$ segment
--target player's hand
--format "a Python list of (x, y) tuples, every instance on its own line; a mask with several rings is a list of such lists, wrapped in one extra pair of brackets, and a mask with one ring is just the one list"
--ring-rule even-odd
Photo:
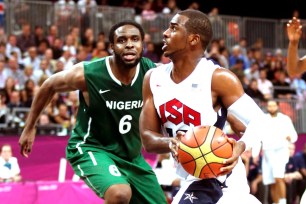
[(178, 150), (180, 142), (181, 136), (182, 138), (185, 134), (186, 133), (182, 131), (178, 131), (176, 136), (175, 138), (171, 138), (169, 145), (169, 147), (171, 151), (172, 156), (178, 163)]
[(231, 157), (227, 159), (224, 160), (224, 164), (225, 166), (221, 168), (222, 173), (219, 175), (225, 175), (229, 174), (236, 165), (238, 163), (238, 159), (240, 155), (244, 152), (245, 146), (243, 142), (243, 145), (239, 143), (234, 139), (232, 138), (228, 138), (228, 142), (230, 142), (232, 144), (233, 148), (233, 152)]
[(19, 140), (20, 152), (21, 155), (25, 157), (28, 157), (32, 150), (32, 148), (34, 141), (36, 132), (36, 128), (35, 128), (28, 130), (25, 128), (22, 133)]
[(302, 34), (302, 25), (300, 24), (300, 20), (295, 17), (293, 17), (287, 24), (287, 32), (289, 41), (294, 42), (298, 42)]

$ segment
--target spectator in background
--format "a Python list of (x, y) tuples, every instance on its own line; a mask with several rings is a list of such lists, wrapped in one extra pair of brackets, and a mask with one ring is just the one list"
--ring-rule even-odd
[[(304, 143), (303, 149), (295, 154), (294, 157), (295, 163), (297, 164), (297, 168), (298, 170), (302, 175), (303, 179), (298, 181), (297, 184), (297, 192), (300, 200), (306, 188), (306, 143)], [(303, 203), (301, 202), (301, 204), (305, 204)]]
[(213, 60), (217, 63), (222, 67), (227, 68), (229, 68), (229, 65), (227, 57), (220, 53), (222, 52), (219, 51), (222, 51), (223, 47), (220, 46), (220, 40), (218, 39), (213, 39), (208, 50), (207, 56), (208, 58)]
[(95, 14), (97, 11), (97, 4), (95, 0), (79, 0), (77, 4), (78, 8), (81, 14), (81, 32), (83, 32), (88, 28), (90, 27), (90, 16), (94, 16), (91, 14)]
[(51, 46), (55, 44), (55, 41), (58, 37), (58, 29), (56, 25), (51, 25), (49, 28), (49, 33), (48, 31), (47, 39), (49, 43)]
[(94, 32), (92, 28), (87, 28), (84, 33), (82, 37), (81, 38), (81, 44), (85, 46), (91, 46), (92, 48), (95, 47), (96, 41), (94, 36)]
[(69, 50), (71, 55), (74, 57), (76, 56), (77, 49), (74, 44), (73, 36), (69, 34), (65, 36), (67, 37), (66, 38), (64, 43), (63, 50)]
[(237, 58), (235, 64), (233, 64), (230, 68), (230, 69), (238, 78), (243, 86), (244, 89), (246, 89), (246, 88), (249, 83), (246, 79), (248, 79), (245, 76), (243, 66), (244, 68), (244, 63), (242, 59)]
[(295, 145), (294, 143), (290, 143), (289, 146), (289, 151), (290, 155), (288, 163), (286, 165), (286, 170), (284, 180), (285, 178), (286, 187), (287, 191), (286, 189), (287, 204), (294, 204), (296, 203), (298, 194), (297, 193), (297, 183), (298, 181), (303, 179), (303, 177), (301, 173), (299, 172), (298, 165), (296, 162), (295, 158), (294, 160), (295, 150)]
[(8, 70), (5, 66), (5, 62), (1, 60), (0, 61), (0, 89), (4, 88), (6, 79), (7, 79), (8, 75)]
[(296, 92), (293, 88), (292, 90), (290, 83), (286, 81), (286, 74), (284, 70), (279, 70), (275, 73), (278, 73), (278, 76), (273, 84), (274, 90), (274, 98), (283, 99), (292, 99), (296, 98)]
[(56, 68), (56, 66), (57, 60), (53, 59), (53, 50), (51, 48), (47, 48), (49, 49), (46, 49), (44, 54), (42, 58), (44, 61), (45, 59), (48, 65), (48, 71), (49, 69), (51, 73), (55, 73), (54, 72)]
[(163, 14), (175, 15), (176, 13), (180, 11), (180, 9), (177, 5), (177, 4), (176, 0), (168, 0), (167, 3), (167, 4), (162, 11)]
[(0, 43), (0, 61), (6, 61), (7, 60), (6, 51), (6, 44), (4, 43)]
[(264, 96), (260, 90), (258, 88), (258, 83), (257, 79), (253, 78), (252, 78), (249, 83), (249, 84), (246, 89), (245, 91), (249, 96), (255, 100), (258, 100), (255, 102), (262, 102), (266, 101), (266, 100)]
[(68, 129), (71, 127), (71, 117), (68, 110), (68, 106), (64, 103), (60, 103), (58, 106), (58, 113), (54, 116), (54, 120), (56, 124), (62, 125), (63, 128), (67, 130)]
[(13, 91), (12, 92), (10, 96), (10, 100), (7, 105), (8, 107), (8, 109), (9, 107), (12, 112), (13, 108), (17, 108), (24, 107), (24, 105), (21, 100), (21, 95), (20, 91), (15, 90)]
[(246, 68), (244, 71), (244, 73), (246, 77), (249, 81), (252, 79), (257, 79), (255, 80), (259, 79), (259, 64), (256, 62), (252, 62), (250, 67)]
[(4, 43), (4, 45), (7, 41), (7, 36), (5, 32), (4, 27), (1, 27), (0, 25), (0, 43)]
[(153, 9), (153, 1), (146, 0), (143, 4), (143, 8), (141, 14), (142, 20), (146, 20), (150, 21), (154, 20), (157, 16), (157, 14)]
[(10, 97), (13, 91), (16, 90), (15, 87), (15, 81), (13, 77), (9, 76), (8, 76), (5, 82), (5, 85), (3, 89), (1, 89), (5, 92), (6, 96), (6, 103), (9, 103), (10, 99)]
[(36, 25), (34, 29), (34, 36), (35, 42), (35, 46), (38, 47), (40, 42), (43, 40), (47, 40), (46, 36), (45, 35), (43, 27), (39, 25)]
[(37, 54), (40, 60), (41, 59), (42, 59), (44, 54), (46, 50), (50, 48), (50, 45), (47, 39), (42, 39), (39, 43), (39, 44), (37, 48)]
[(189, 4), (188, 9), (200, 10), (200, 5), (197, 1), (193, 1)]
[(24, 70), (24, 79), (25, 81), (29, 80), (33, 80), (35, 84), (36, 86), (38, 82), (38, 81), (36, 77), (34, 75), (34, 71), (32, 66), (30, 65), (29, 65), (25, 67)]
[(278, 102), (274, 100), (269, 100), (267, 103), (267, 117), (269, 118), (267, 121), (269, 129), (265, 130), (264, 134), (262, 138), (262, 149), (263, 153), (262, 162), (262, 168), (263, 184), (269, 186), (270, 193), (273, 203), (282, 204), (287, 204), (286, 199), (286, 186), (284, 178), (285, 174), (286, 166), (289, 160), (289, 151), (288, 144), (297, 142), (297, 133), (290, 118), (286, 115), (280, 112), (279, 113)]
[(238, 59), (241, 60), (243, 67), (242, 67), (244, 71), (246, 68), (246, 66), (244, 58), (242, 54), (241, 47), (239, 45), (235, 45), (234, 47), (233, 45), (232, 51), (229, 57), (229, 66), (231, 67), (235, 65)]
[(8, 65), (9, 70), (8, 71), (8, 77), (12, 77), (14, 80), (15, 88), (19, 90), (23, 89), (24, 83), (24, 76), (23, 72), (20, 67), (17, 61), (17, 58), (13, 57), (9, 58)]
[(73, 44), (77, 49), (79, 45), (80, 47), (81, 42), (80, 33), (80, 28), (77, 26), (73, 26), (71, 29), (69, 34), (72, 36)]
[(0, 89), (0, 124), (6, 123), (5, 122), (9, 119), (5, 117), (9, 116), (7, 114), (9, 111), (6, 104), (6, 96), (7, 98), (5, 91), (2, 89)]
[[(219, 15), (219, 8), (215, 7), (214, 6), (208, 14), (208, 16), (211, 22), (213, 28), (219, 31), (219, 32), (214, 33), (214, 37), (217, 38), (221, 37), (222, 34), (220, 33), (225, 33), (226, 31), (226, 26), (224, 22)], [(221, 34), (218, 34), (219, 33)]]
[(258, 88), (262, 93), (264, 96), (264, 97), (266, 100), (274, 98), (273, 97), (273, 89), (274, 89), (273, 85), (271, 81), (267, 79), (267, 70), (265, 69), (260, 69), (259, 72), (259, 78), (257, 80), (258, 84)]
[(34, 76), (37, 82), (38, 80), (39, 82), (39, 80), (43, 75), (47, 75), (45, 76), (49, 77), (53, 74), (52, 73), (48, 68), (49, 68), (47, 61), (44, 59), (42, 60), (41, 60), (39, 69), (35, 70), (34, 71)]
[(35, 38), (35, 37), (31, 30), (31, 24), (29, 23), (24, 23), (22, 26), (22, 32), (21, 34), (17, 36), (17, 47), (19, 47), (23, 55), (24, 54), (28, 51), (28, 48), (36, 45)]
[(63, 44), (61, 39), (60, 38), (56, 38), (54, 42), (54, 44), (51, 44), (51, 48), (53, 52), (53, 59), (57, 60), (58, 59), (61, 57), (63, 52), (62, 45)]
[(297, 100), (298, 98), (298, 103), (296, 105), (296, 109), (302, 109), (304, 107), (306, 98), (306, 84), (305, 80), (302, 79), (302, 75), (301, 74), (297, 74), (293, 79), (290, 85), (293, 90), (296, 90)]
[(22, 62), (23, 67), (30, 65), (32, 66), (34, 70), (38, 70), (40, 65), (40, 59), (37, 54), (37, 48), (34, 46), (32, 46), (27, 49), (28, 53), (28, 56), (23, 59), (23, 64)]
[(246, 168), (248, 182), (250, 187), (250, 191), (252, 195), (253, 195), (259, 200), (263, 203), (265, 203), (266, 196), (265, 193), (265, 187), (262, 182), (262, 177), (261, 162), (262, 158), (261, 155), (259, 156), (258, 161), (253, 159), (251, 149), (247, 149), (242, 155), (242, 159), (244, 164)]
[(75, 65), (75, 57), (73, 57), (70, 51), (70, 49), (66, 48), (64, 49), (63, 50), (62, 56), (58, 59), (58, 60), (63, 62), (64, 64), (64, 70), (66, 70), (70, 69), (73, 65), (74, 63)]
[(97, 4), (95, 0), (78, 0), (77, 4), (78, 8), (83, 15), (85, 14), (89, 14), (92, 10), (92, 9), (96, 8)]
[(46, 126), (52, 124), (48, 115), (46, 112), (43, 112), (40, 116), (38, 121), (38, 125), (41, 126)]
[(67, 93), (69, 94), (68, 95), (65, 101), (66, 106), (67, 105), (69, 116), (71, 116), (71, 125), (75, 125), (77, 115), (79, 104), (79, 99), (78, 97), (79, 91), (72, 91)]
[(1, 148), (0, 165), (0, 182), (17, 182), (21, 181), (20, 169), (17, 158), (13, 156), (12, 149), (11, 145), (7, 144), (3, 144)]
[(21, 92), (21, 100), (24, 107), (29, 107), (27, 108), (31, 107), (32, 102), (34, 97), (36, 87), (35, 82), (34, 80), (30, 79), (29, 79), (25, 82), (25, 86), (24, 88)]
[(146, 45), (146, 51), (144, 51), (143, 56), (149, 58), (151, 60), (155, 63), (157, 63), (159, 61), (159, 57), (155, 50), (155, 44), (152, 42), (147, 42)]
[(54, 73), (56, 73), (60, 71), (63, 71), (64, 69), (64, 63), (62, 61), (58, 60), (57, 60), (55, 68)]
[(8, 39), (8, 43), (7, 41), (5, 52), (6, 50), (6, 56), (8, 59), (12, 57), (12, 52), (15, 52), (17, 55), (17, 60), (18, 64), (22, 64), (22, 54), (21, 50), (17, 45), (17, 37), (15, 35), (11, 34)]

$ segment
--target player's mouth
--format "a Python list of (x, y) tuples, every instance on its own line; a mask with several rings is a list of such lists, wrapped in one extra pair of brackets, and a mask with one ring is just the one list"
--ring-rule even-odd
[(132, 61), (136, 59), (136, 52), (127, 52), (123, 54), (123, 59), (126, 61)]
[(162, 50), (164, 51), (166, 48), (168, 44), (164, 38), (163, 43)]

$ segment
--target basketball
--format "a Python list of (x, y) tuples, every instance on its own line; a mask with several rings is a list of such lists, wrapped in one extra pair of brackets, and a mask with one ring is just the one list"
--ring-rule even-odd
[(223, 167), (223, 163), (224, 159), (231, 157), (233, 150), (232, 144), (227, 141), (227, 135), (220, 129), (214, 126), (197, 126), (187, 131), (181, 140), (178, 150), (178, 161), (187, 172), (192, 175), (198, 178), (205, 179), (211, 178), (215, 178), (221, 173), (220, 168)]

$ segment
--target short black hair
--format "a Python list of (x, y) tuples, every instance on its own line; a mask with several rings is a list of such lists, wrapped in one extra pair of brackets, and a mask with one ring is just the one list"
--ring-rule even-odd
[(201, 39), (201, 42), (203, 50), (205, 50), (212, 39), (213, 37), (213, 32), (211, 23), (207, 15), (202, 12), (198, 10), (191, 9), (187, 9), (177, 13), (177, 14), (185, 16), (189, 18), (185, 25), (186, 28), (189, 33), (195, 34), (199, 34)]
[(145, 39), (144, 38), (145, 33), (141, 25), (139, 24), (134, 21), (130, 20), (125, 20), (127, 21), (124, 21), (117, 23), (111, 27), (110, 31), (109, 32), (109, 41), (110, 43), (114, 43), (114, 34), (116, 29), (122, 26), (127, 25), (131, 25), (137, 28), (139, 31), (141, 35), (141, 40)]

